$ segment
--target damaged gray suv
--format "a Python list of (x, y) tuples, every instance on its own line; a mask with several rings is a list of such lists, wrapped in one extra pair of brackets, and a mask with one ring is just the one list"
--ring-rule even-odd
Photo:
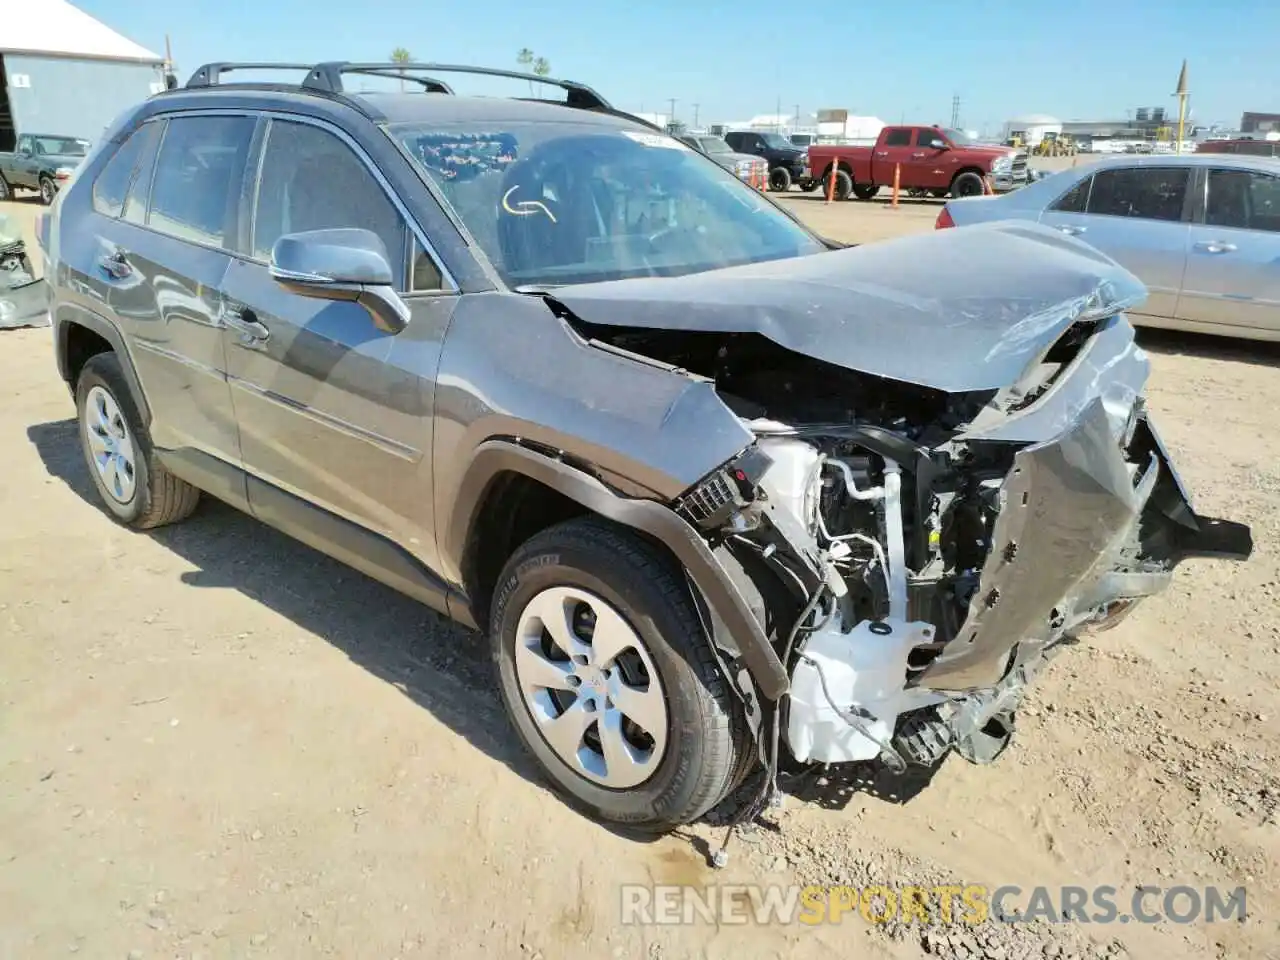
[[(714, 162), (608, 103), (584, 85), (487, 70), (565, 93), (563, 100), (459, 96), (439, 75), (478, 71), (439, 64), (300, 64), (301, 83), (224, 82), (227, 73), (265, 65), (213, 64), (120, 117), (58, 200), (43, 238), (58, 367), (75, 397), (86, 464), (107, 511), (140, 530), (189, 516), (203, 491), (489, 635), (498, 684), (518, 734), (561, 793), (603, 821), (663, 831), (713, 810), (741, 820), (769, 802), (781, 766), (875, 761), (895, 770), (938, 764), (950, 751), (986, 763), (1006, 747), (1023, 690), (1047, 658), (1085, 631), (1108, 625), (1167, 584), (1187, 557), (1247, 558), (1253, 548), (1248, 527), (1197, 515), (1141, 400), (1149, 365), (1123, 312), (1146, 295), (1133, 276), (1087, 245), (1035, 224), (993, 224), (850, 249), (826, 242)], [(394, 89), (356, 93), (343, 83), (355, 78)]]

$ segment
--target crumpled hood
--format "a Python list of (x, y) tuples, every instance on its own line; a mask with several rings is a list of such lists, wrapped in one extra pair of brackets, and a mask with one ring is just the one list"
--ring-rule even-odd
[(547, 295), (587, 324), (680, 331), (759, 334), (792, 351), (853, 370), (950, 392), (996, 390), (1011, 384), (1076, 322), (1110, 316), (1145, 300), (1147, 291), (1138, 279), (1113, 260), (1084, 243), (1035, 223), (1004, 221), (936, 232), (806, 256), (720, 269), (673, 278), (641, 278), (554, 288)]

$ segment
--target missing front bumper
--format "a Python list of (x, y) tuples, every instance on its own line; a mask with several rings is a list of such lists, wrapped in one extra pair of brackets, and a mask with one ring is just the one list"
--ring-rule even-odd
[(1010, 672), (1040, 659), (1047, 645), (1115, 612), (1114, 608), (1160, 592), (1169, 584), (1174, 566), (1192, 556), (1246, 559), (1253, 549), (1248, 526), (1197, 516), (1153, 426), (1143, 417), (1136, 421), (1126, 450), (1100, 398), (1084, 410), (1072, 427), (1054, 440), (1021, 449), (1001, 490), (1002, 506), (991, 537), (992, 545), (962, 628), (920, 675), (918, 685), (936, 691), (965, 692), (994, 689)]

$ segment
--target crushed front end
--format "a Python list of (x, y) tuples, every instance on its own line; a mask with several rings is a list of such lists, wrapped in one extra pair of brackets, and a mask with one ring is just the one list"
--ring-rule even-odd
[(687, 494), (677, 509), (757, 584), (771, 576), (781, 588), (774, 606), (776, 647), (791, 683), (775, 718), (796, 761), (830, 764), (879, 758), (895, 768), (934, 764), (953, 749), (974, 762), (989, 762), (1006, 747), (1025, 686), (1056, 649), (1083, 632), (1105, 627), (1169, 584), (1175, 567), (1189, 557), (1247, 558), (1253, 547), (1248, 527), (1197, 515), (1142, 401), (1149, 364), (1123, 314), (1081, 317), (1015, 384), (998, 391), (950, 394), (810, 365), (769, 371), (780, 398), (766, 410), (760, 401), (760, 358), (718, 378), (722, 396), (756, 436), (746, 453)]

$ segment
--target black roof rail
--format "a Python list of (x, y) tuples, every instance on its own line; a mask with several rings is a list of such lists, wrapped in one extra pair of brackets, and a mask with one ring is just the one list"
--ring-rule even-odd
[(446, 94), (450, 95), (454, 94), (453, 88), (443, 81), (432, 77), (398, 73), (390, 70), (374, 69), (347, 69), (342, 72), (348, 73), (397, 79), (417, 84), (423, 87), (424, 92)]
[(559, 87), (567, 92), (567, 106), (581, 109), (612, 110), (612, 105), (593, 89), (585, 84), (510, 70), (462, 65), (432, 63), (362, 62), (333, 61), (315, 65), (303, 82), (302, 87), (333, 93), (343, 93), (342, 73), (365, 73), (387, 71), (391, 76), (412, 79), (412, 72), (429, 71), (435, 73), (460, 73), (500, 77)]
[(222, 74), (239, 70), (291, 70), (310, 71), (314, 65), (309, 63), (249, 62), (215, 62), (202, 65), (190, 77), (185, 85), (186, 88), (198, 88), (220, 85)]

